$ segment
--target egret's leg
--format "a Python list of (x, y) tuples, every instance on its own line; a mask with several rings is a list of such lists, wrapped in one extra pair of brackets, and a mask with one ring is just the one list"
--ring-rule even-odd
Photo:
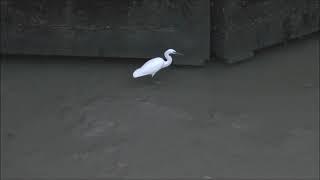
[(160, 82), (157, 78), (156, 76), (155, 78), (155, 76), (157, 72), (155, 72), (151, 75), (152, 77), (153, 83), (156, 84), (160, 84)]
[(155, 78), (154, 76), (153, 81), (155, 84), (160, 84), (160, 80), (156, 77)]

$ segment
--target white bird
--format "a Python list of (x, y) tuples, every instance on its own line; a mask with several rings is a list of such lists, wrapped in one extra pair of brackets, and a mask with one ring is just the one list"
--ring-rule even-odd
[(143, 76), (150, 75), (153, 77), (158, 71), (171, 65), (172, 63), (172, 59), (171, 54), (173, 54), (182, 55), (182, 54), (177, 52), (173, 49), (167, 49), (169, 50), (165, 51), (164, 55), (166, 59), (165, 61), (162, 57), (158, 57), (151, 59), (144, 64), (139, 68), (134, 71), (133, 76), (134, 78), (138, 78)]

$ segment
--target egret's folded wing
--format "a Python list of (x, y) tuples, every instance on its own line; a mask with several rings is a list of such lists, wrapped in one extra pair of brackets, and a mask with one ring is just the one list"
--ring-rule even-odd
[(145, 68), (149, 67), (150, 68), (155, 66), (162, 65), (164, 60), (162, 58), (158, 57), (156, 58), (154, 58), (149, 60), (145, 63), (143, 64), (141, 68)]
[(147, 75), (149, 75), (153, 74), (161, 69), (163, 65), (164, 60), (161, 58), (156, 58), (152, 59), (148, 61), (138, 69), (134, 72), (134, 76), (139, 77)]

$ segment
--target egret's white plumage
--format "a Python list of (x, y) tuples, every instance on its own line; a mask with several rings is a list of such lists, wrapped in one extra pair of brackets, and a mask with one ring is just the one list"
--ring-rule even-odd
[(134, 71), (133, 76), (135, 78), (141, 77), (143, 76), (150, 75), (153, 77), (157, 72), (163, 68), (170, 66), (172, 63), (172, 59), (171, 54), (181, 54), (172, 49), (168, 49), (164, 54), (166, 60), (160, 57), (158, 57), (151, 59), (145, 63), (139, 68)]

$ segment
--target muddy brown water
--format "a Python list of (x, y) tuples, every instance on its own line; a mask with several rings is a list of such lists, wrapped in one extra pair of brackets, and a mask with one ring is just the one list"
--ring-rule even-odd
[(160, 72), (154, 81), (149, 78), (131, 79), (132, 71), (140, 65), (136, 63), (119, 63), (100, 60), (70, 60), (65, 57), (7, 57), (1, 61), (1, 122), (2, 158), (1, 163), (2, 177), (132, 177), (166, 177), (170, 178), (181, 177), (318, 177), (319, 157), (319, 47), (318, 35), (295, 41), (287, 45), (269, 48), (259, 53), (253, 60), (231, 66), (218, 63), (211, 63), (202, 68), (182, 67), (171, 67)]

